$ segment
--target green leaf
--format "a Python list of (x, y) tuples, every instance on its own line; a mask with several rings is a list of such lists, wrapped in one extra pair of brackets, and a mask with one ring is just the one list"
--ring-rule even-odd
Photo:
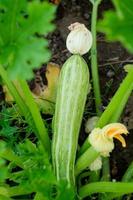
[(21, 24), (22, 28), (26, 30), (26, 32), (21, 32), (21, 37), (25, 36), (29, 36), (29, 34), (34, 34), (36, 33), (41, 34), (43, 35), (48, 33), (48, 32), (53, 30), (53, 25), (49, 23), (53, 18), (53, 14), (55, 10), (55, 7), (53, 7), (49, 4), (45, 2), (46, 3), (41, 3), (38, 1), (33, 1), (28, 4), (27, 10), (28, 14), (28, 18), (24, 20), (22, 20)]
[[(26, 0), (18, 1), (20, 0), (0, 0), (0, 31), (1, 29), (0, 36), (0, 46), (1, 46), (5, 44), (10, 45), (11, 42), (15, 40), (15, 38), (17, 35), (18, 27), (17, 29), (17, 25), (20, 15), (21, 17), (20, 13), (25, 10), (26, 10), (26, 4), (27, 6)], [(3, 49), (0, 50), (3, 51)], [(5, 25), (6, 23), (6, 27)]]
[(55, 7), (47, 2), (33, 1), (30, 2), (26, 0), (20, 0), (22, 1), (16, 0), (0, 0), (0, 31), (1, 29), (0, 36), (0, 62), (6, 67), (9, 77), (13, 79), (20, 77), (26, 79), (31, 79), (33, 76), (33, 69), (41, 66), (41, 64), (45, 63), (49, 60), (50, 56), (50, 52), (47, 48), (48, 44), (47, 40), (43, 37), (53, 30), (54, 26), (50, 22), (54, 19)]
[[(18, 47), (18, 51), (17, 48), (14, 53), (14, 60), (13, 58), (12, 63), (10, 66), (7, 71), (11, 78), (13, 79), (14, 77), (21, 76), (21, 73), (25, 79), (29, 79), (33, 77), (33, 71), (32, 71), (36, 66), (40, 67), (43, 63), (47, 62), (50, 57), (50, 52), (43, 47), (46, 47), (47, 45), (47, 41), (41, 38), (32, 38), (27, 41), (19, 43), (19, 45), (21, 48)], [(28, 52), (30, 53), (25, 53)]]
[(98, 30), (106, 34), (108, 40), (113, 41), (120, 41), (132, 54), (133, 52), (133, 12), (133, 0), (112, 0), (114, 4), (116, 11), (108, 11), (104, 13), (104, 18), (98, 22)]

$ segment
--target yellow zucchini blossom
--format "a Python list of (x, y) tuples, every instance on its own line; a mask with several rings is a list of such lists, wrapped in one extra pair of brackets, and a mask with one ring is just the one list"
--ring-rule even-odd
[(93, 146), (96, 151), (100, 152), (101, 155), (107, 157), (105, 156), (109, 156), (109, 154), (114, 148), (114, 142), (113, 140), (114, 138), (120, 141), (123, 147), (126, 147), (126, 143), (124, 137), (121, 135), (123, 134), (127, 135), (128, 134), (128, 130), (127, 129), (123, 124), (119, 123), (112, 123), (107, 125), (101, 129), (102, 128), (96, 128), (90, 133), (89, 137), (89, 141), (92, 146)]

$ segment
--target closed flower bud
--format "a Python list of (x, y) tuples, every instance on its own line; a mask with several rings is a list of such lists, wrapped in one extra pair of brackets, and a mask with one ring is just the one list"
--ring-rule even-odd
[(86, 123), (85, 126), (85, 131), (86, 133), (90, 133), (95, 127), (99, 119), (100, 118), (96, 116), (92, 116), (94, 117), (89, 118)]
[(91, 171), (96, 171), (100, 169), (101, 169), (102, 165), (102, 158), (100, 156), (98, 157), (94, 160), (94, 163), (93, 161), (89, 167)]
[(92, 35), (90, 31), (86, 28), (84, 24), (81, 24), (77, 22), (73, 24), (72, 24), (68, 27), (71, 32), (69, 34), (66, 41), (66, 45), (68, 50), (73, 54), (78, 54), (82, 55), (87, 53), (90, 49), (92, 45)]

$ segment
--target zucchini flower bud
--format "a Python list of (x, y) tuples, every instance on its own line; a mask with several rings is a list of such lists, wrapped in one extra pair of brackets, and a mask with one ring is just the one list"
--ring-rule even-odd
[(91, 132), (89, 136), (89, 140), (90, 144), (94, 147), (95, 150), (101, 153), (101, 155), (106, 157), (110, 155), (109, 154), (114, 148), (114, 142), (113, 140), (114, 138), (120, 141), (123, 147), (126, 147), (126, 143), (124, 137), (120, 134), (124, 134), (126, 135), (128, 134), (128, 130), (127, 129), (123, 124), (119, 123), (112, 123), (108, 125), (107, 125), (101, 129), (100, 128), (96, 128)]
[(66, 41), (66, 45), (68, 50), (73, 54), (78, 54), (82, 55), (88, 52), (90, 49), (92, 45), (92, 35), (90, 31), (86, 28), (84, 24), (81, 24), (77, 22), (75, 23), (70, 25), (68, 28), (71, 32), (69, 34)]
[(98, 157), (91, 163), (89, 167), (91, 171), (96, 171), (100, 169), (101, 169), (102, 165), (102, 159), (100, 155), (99, 157)]

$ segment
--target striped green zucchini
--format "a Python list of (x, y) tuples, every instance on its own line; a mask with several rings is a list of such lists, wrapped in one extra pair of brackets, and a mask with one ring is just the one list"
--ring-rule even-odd
[(68, 182), (68, 184), (73, 185), (75, 184), (74, 167), (77, 148), (78, 140), (79, 133), (83, 115), (84, 108), (89, 87), (89, 72), (88, 67), (86, 63), (83, 58), (79, 55), (73, 55), (66, 61), (62, 68), (60, 75), (58, 88), (57, 95), (55, 112), (53, 128), (54, 136), (53, 134), (52, 153), (53, 164), (56, 176), (57, 176), (57, 180), (64, 180)]

